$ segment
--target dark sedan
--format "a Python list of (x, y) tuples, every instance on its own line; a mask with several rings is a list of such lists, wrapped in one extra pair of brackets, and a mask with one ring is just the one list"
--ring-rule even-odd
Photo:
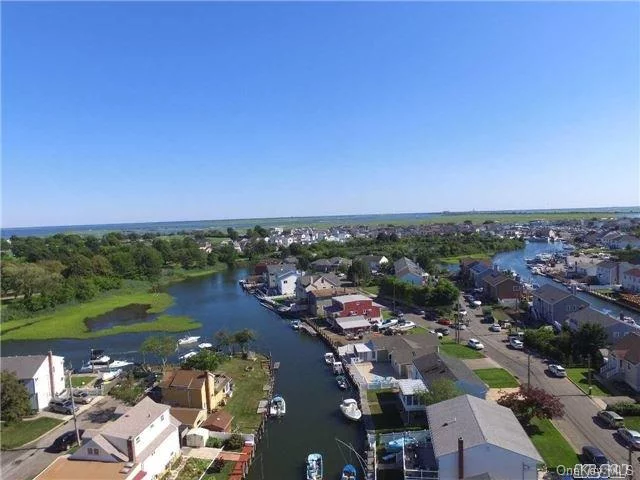
[[(70, 431), (66, 432), (56, 439), (48, 449), (47, 447), (47, 451), (54, 453), (64, 452), (69, 450), (73, 446), (76, 444), (76, 433), (74, 429)], [(80, 438), (85, 430), (79, 430)]]

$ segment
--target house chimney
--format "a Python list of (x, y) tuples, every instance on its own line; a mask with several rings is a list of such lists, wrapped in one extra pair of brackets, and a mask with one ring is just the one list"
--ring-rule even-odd
[(127, 448), (129, 459), (129, 461), (134, 462), (136, 461), (136, 454), (135, 450), (134, 439), (133, 437), (129, 437), (127, 440)]
[(459, 437), (458, 440), (458, 479), (461, 479), (460, 480), (464, 478), (464, 446), (463, 437)]
[[(208, 371), (205, 371), (205, 386), (206, 404), (204, 407), (209, 414), (214, 408), (211, 401), (211, 396), (212, 392), (210, 390), (210, 375), (214, 377), (214, 374)], [(214, 389), (215, 391), (215, 386)]]
[[(50, 392), (52, 397), (55, 397), (55, 393), (54, 370), (53, 363), (52, 352), (53, 351), (49, 350), (47, 355), (48, 359), (49, 378), (50, 384)], [(62, 373), (63, 373), (64, 376), (64, 370)]]

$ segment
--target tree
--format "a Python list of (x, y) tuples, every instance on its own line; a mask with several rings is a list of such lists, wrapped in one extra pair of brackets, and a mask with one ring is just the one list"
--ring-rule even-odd
[(533, 417), (550, 419), (557, 417), (561, 417), (564, 413), (564, 408), (559, 398), (540, 388), (522, 385), (518, 391), (506, 394), (498, 399), (498, 404), (511, 409), (524, 428), (528, 428)]
[(158, 278), (161, 272), (163, 263), (164, 263), (162, 254), (154, 248), (149, 246), (142, 246), (134, 251), (134, 259), (136, 264), (136, 268), (140, 276), (145, 278), (154, 279)]
[(607, 343), (607, 334), (605, 330), (601, 325), (593, 323), (584, 323), (572, 336), (572, 352), (580, 357), (589, 356), (593, 361), (598, 354), (599, 349), (604, 348)]
[(233, 241), (237, 240), (239, 237), (239, 236), (238, 232), (231, 227), (228, 227), (227, 229), (227, 233), (230, 239)]
[(455, 384), (454, 382), (448, 379), (441, 379), (433, 381), (428, 390), (421, 391), (416, 394), (421, 403), (425, 405), (430, 405), (444, 401), (462, 395), (463, 393)]
[(436, 285), (431, 291), (429, 297), (429, 304), (433, 306), (445, 306), (450, 305), (458, 299), (460, 292), (454, 284), (448, 280), (444, 279), (440, 279)]
[(218, 354), (209, 350), (201, 350), (195, 355), (185, 360), (182, 364), (182, 369), (191, 369), (209, 371), (215, 371), (224, 359)]
[(145, 353), (154, 354), (160, 358), (164, 369), (169, 356), (176, 351), (177, 345), (175, 339), (172, 337), (164, 335), (154, 335), (146, 338), (140, 348), (140, 352)]
[(247, 344), (255, 340), (257, 337), (256, 333), (250, 329), (243, 329), (233, 334), (233, 338), (235, 343), (239, 344), (243, 353), (246, 351)]
[(347, 273), (348, 279), (354, 283), (354, 285), (359, 286), (365, 284), (369, 281), (371, 277), (371, 273), (370, 269), (368, 265), (364, 260), (358, 259), (359, 260), (354, 260)]
[(259, 225), (254, 226), (254, 230), (258, 236), (263, 237), (269, 236), (267, 230)]
[(216, 349), (220, 351), (226, 347), (230, 348), (232, 341), (231, 336), (226, 330), (222, 329), (218, 331), (214, 334), (214, 339), (216, 343)]
[(1, 373), (0, 390), (0, 413), (2, 420), (9, 424), (20, 420), (25, 416), (29, 414), (31, 410), (29, 395), (24, 385), (22, 384), (14, 373), (3, 370)]

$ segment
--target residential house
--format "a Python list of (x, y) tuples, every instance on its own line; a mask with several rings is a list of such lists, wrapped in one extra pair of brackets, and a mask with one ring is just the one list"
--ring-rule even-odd
[(178, 407), (171, 407), (170, 413), (180, 424), (190, 428), (195, 428), (200, 427), (207, 418), (208, 415), (205, 409)]
[(266, 276), (268, 273), (267, 267), (270, 265), (279, 265), (283, 264), (278, 260), (274, 259), (266, 259), (254, 265), (254, 275), (259, 275), (263, 276), (263, 277), (266, 282)]
[(514, 304), (518, 302), (522, 294), (522, 284), (514, 279), (513, 277), (495, 271), (490, 274), (482, 276), (482, 281), (483, 295), (490, 300), (502, 303)]
[(483, 285), (483, 280), (485, 276), (492, 274), (495, 271), (489, 266), (485, 263), (479, 262), (471, 266), (469, 277), (470, 283), (477, 288), (481, 288)]
[(603, 246), (607, 247), (607, 248), (611, 249), (615, 248), (615, 243), (616, 245), (617, 240), (624, 236), (620, 231), (614, 230), (616, 231), (611, 231), (602, 236), (600, 240)]
[(35, 355), (2, 357), (0, 366), (2, 370), (14, 373), (28, 391), (31, 408), (38, 411), (47, 407), (51, 399), (64, 392), (66, 388), (64, 364), (64, 357), (53, 355), (50, 350), (47, 355)]
[(635, 292), (640, 292), (640, 268), (633, 268), (624, 272), (622, 276), (622, 286), (626, 291)]
[(601, 262), (595, 259), (582, 257), (578, 260), (576, 260), (571, 264), (567, 265), (566, 275), (568, 278), (583, 277), (597, 277), (598, 270), (598, 266)]
[(463, 395), (452, 399), (430, 405), (426, 409), (432, 444), (439, 479), (444, 480), (480, 478), (537, 480), (538, 476), (537, 466), (544, 461), (511, 410), (496, 403), (478, 398), (471, 395)]
[(553, 325), (557, 328), (561, 328), (562, 324), (570, 313), (575, 312), (590, 305), (587, 302), (579, 298), (567, 290), (561, 289), (551, 285), (547, 284), (533, 291), (533, 304), (532, 308), (534, 315)]
[(605, 363), (601, 368), (600, 373), (605, 379), (623, 381), (636, 392), (640, 392), (640, 334), (636, 333), (630, 333), (614, 344)]
[(425, 405), (419, 395), (428, 390), (424, 383), (421, 379), (401, 379), (397, 381), (399, 389), (398, 393), (404, 412), (423, 412), (425, 408)]
[(297, 300), (307, 302), (311, 291), (323, 290), (335, 288), (339, 287), (341, 284), (341, 279), (334, 274), (330, 273), (329, 274), (319, 275), (304, 275), (297, 278), (295, 292)]
[(266, 267), (264, 275), (264, 279), (269, 289), (278, 289), (278, 278), (284, 274), (292, 272), (295, 273), (296, 271), (296, 266), (291, 264), (284, 264), (279, 264), (271, 265), (266, 265)]
[(232, 421), (234, 417), (231, 414), (224, 410), (217, 410), (212, 412), (201, 425), (201, 427), (211, 431), (218, 432), (231, 432)]
[(326, 316), (332, 318), (337, 318), (353, 316), (362, 316), (370, 320), (376, 320), (381, 318), (381, 306), (368, 297), (360, 294), (354, 294), (350, 295), (343, 295), (332, 298), (332, 305), (325, 308)]
[(333, 297), (340, 296), (349, 295), (358, 293), (358, 290), (353, 288), (329, 288), (327, 289), (313, 290), (308, 293), (308, 309), (311, 314), (318, 317), (325, 317), (325, 307), (330, 307), (333, 303), (332, 301)]
[(332, 271), (332, 264), (330, 260), (326, 259), (322, 258), (324, 259), (317, 259), (310, 263), (310, 268), (315, 271), (324, 272), (328, 272)]
[(278, 294), (286, 296), (291, 296), (295, 295), (297, 282), (302, 274), (297, 271), (285, 271), (281, 273), (276, 275), (276, 290)]
[(372, 326), (372, 323), (369, 318), (361, 315), (333, 318), (329, 318), (329, 323), (343, 334), (359, 334), (371, 330)]
[(171, 416), (169, 406), (156, 403), (146, 396), (135, 406), (131, 408), (122, 416), (116, 420), (108, 423), (98, 431), (90, 429), (85, 431), (79, 448), (72, 455), (59, 457), (35, 478), (39, 480), (83, 480), (89, 478), (96, 480), (149, 480), (161, 477), (180, 453), (180, 443), (177, 420)]
[(357, 256), (357, 260), (365, 261), (363, 262), (368, 265), (372, 273), (377, 273), (383, 265), (389, 262), (386, 256), (380, 255), (367, 255), (358, 257)]
[(614, 261), (606, 260), (601, 262), (596, 265), (596, 276), (600, 285), (616, 285), (620, 283), (620, 277), (619, 264)]
[(232, 396), (233, 385), (230, 378), (222, 374), (216, 374), (207, 371), (175, 369), (166, 373), (160, 385), (163, 403), (176, 407), (201, 409), (209, 413), (216, 409), (225, 398)]
[(615, 239), (610, 242), (610, 248), (615, 249), (623, 249), (630, 248), (635, 249), (640, 248), (640, 238), (633, 235), (623, 235)]
[(410, 378), (422, 380), (427, 387), (435, 382), (443, 379), (452, 381), (460, 391), (484, 399), (488, 391), (487, 385), (462, 361), (438, 351), (434, 351), (420, 356), (414, 359), (410, 368)]
[(428, 274), (417, 264), (411, 260), (405, 257), (404, 257), (394, 262), (394, 267), (395, 277), (399, 280), (416, 285), (422, 285), (428, 277)]
[(439, 343), (437, 335), (428, 335), (396, 336), (382, 336), (371, 339), (366, 345), (371, 350), (372, 354), (371, 358), (376, 362), (390, 362), (398, 378), (416, 378), (411, 376), (413, 361), (423, 355), (435, 352), (439, 350)]
[(588, 307), (569, 314), (566, 319), (565, 322), (570, 329), (575, 331), (582, 327), (582, 325), (591, 323), (599, 325), (604, 329), (607, 334), (607, 341), (610, 345), (615, 343), (626, 335), (633, 332), (640, 333), (640, 326), (632, 321), (625, 320), (623, 313), (619, 318), (613, 317), (600, 312), (590, 307)]

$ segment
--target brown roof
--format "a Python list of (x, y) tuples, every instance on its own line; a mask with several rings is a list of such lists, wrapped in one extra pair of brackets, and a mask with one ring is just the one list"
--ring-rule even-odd
[(335, 296), (345, 295), (350, 294), (354, 294), (358, 293), (357, 289), (351, 288), (329, 288), (325, 289), (320, 289), (309, 292), (309, 295), (313, 296), (317, 298), (331, 298)]
[(49, 467), (36, 477), (37, 480), (87, 480), (89, 471), (91, 480), (124, 480), (130, 478), (134, 478), (130, 471), (123, 473), (124, 468), (124, 464), (120, 462), (103, 462), (79, 460), (71, 460), (65, 456), (57, 458)]
[(203, 410), (194, 408), (172, 407), (170, 411), (171, 415), (175, 418), (182, 424), (187, 425), (191, 427), (197, 427), (200, 417), (204, 417), (207, 413)]
[(640, 363), (640, 336), (636, 333), (629, 333), (613, 346), (613, 351), (618, 359), (624, 359), (631, 363), (636, 364)]
[(625, 272), (625, 276), (626, 275), (637, 277), (640, 277), (640, 268), (633, 268)]
[(165, 375), (160, 385), (161, 388), (167, 388), (171, 387), (191, 389), (201, 390), (205, 380), (207, 372), (200, 370), (186, 370), (178, 369), (169, 372)]
[(228, 432), (230, 429), (231, 423), (233, 419), (233, 416), (227, 412), (223, 410), (219, 410), (210, 414), (208, 418), (200, 426), (209, 430), (214, 431)]

